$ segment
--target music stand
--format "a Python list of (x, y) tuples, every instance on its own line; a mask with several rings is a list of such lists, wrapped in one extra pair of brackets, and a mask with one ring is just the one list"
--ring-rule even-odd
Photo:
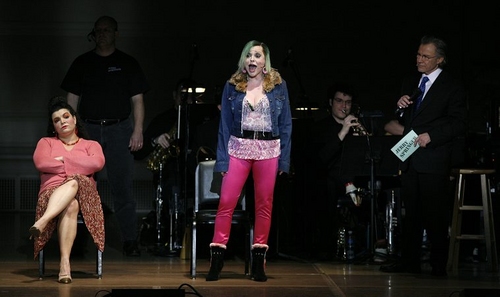
[(366, 176), (370, 176), (370, 228), (368, 244), (367, 250), (374, 256), (375, 222), (375, 176), (396, 176), (400, 174), (398, 172), (399, 160), (390, 150), (401, 138), (400, 136), (355, 136), (345, 138), (343, 142), (343, 148), (341, 160), (340, 172), (341, 176), (354, 176), (352, 177)]

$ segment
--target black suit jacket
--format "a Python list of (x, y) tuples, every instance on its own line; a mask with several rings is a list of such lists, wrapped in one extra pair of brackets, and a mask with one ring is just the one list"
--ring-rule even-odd
[[(414, 105), (410, 106), (403, 116), (402, 123), (405, 125), (404, 136), (413, 129), (417, 135), (427, 132), (430, 135), (431, 141), (426, 148), (420, 148), (404, 162), (400, 164), (403, 172), (408, 169), (408, 166), (413, 166), (417, 172), (439, 174), (449, 174), (452, 164), (452, 154), (453, 144), (456, 143), (456, 139), (464, 137), (466, 129), (466, 119), (467, 115), (465, 93), (460, 84), (447, 72), (443, 70), (432, 85), (425, 96), (418, 111), (414, 111)], [(405, 81), (402, 85), (402, 94), (410, 94), (417, 88), (421, 74)]]

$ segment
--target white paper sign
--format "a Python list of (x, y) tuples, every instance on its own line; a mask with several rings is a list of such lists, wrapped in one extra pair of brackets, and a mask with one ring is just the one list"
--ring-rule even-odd
[(391, 151), (402, 161), (404, 161), (420, 147), (418, 146), (414, 146), (414, 142), (418, 135), (412, 130), (408, 133), (408, 134), (403, 137), (396, 145), (391, 148)]

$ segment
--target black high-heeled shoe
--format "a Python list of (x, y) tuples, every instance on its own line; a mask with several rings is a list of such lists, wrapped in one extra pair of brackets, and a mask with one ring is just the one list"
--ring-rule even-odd
[(30, 240), (40, 236), (41, 232), (37, 227), (33, 226), (32, 227), (31, 226), (29, 230), (30, 236)]

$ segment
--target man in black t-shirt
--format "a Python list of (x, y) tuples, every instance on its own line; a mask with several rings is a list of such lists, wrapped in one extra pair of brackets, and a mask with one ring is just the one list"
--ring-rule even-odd
[(94, 49), (79, 56), (74, 60), (60, 87), (67, 92), (68, 103), (80, 114), (92, 139), (98, 141), (102, 146), (106, 160), (106, 166), (107, 175), (113, 197), (113, 208), (120, 226), (123, 243), (123, 253), (127, 256), (140, 256), (140, 250), (137, 243), (138, 227), (137, 223), (136, 202), (133, 196), (132, 189), (134, 170), (134, 158), (131, 152), (137, 151), (143, 146), (144, 94), (150, 89), (145, 76), (139, 64), (136, 59), (116, 48), (115, 41), (119, 34), (116, 20), (108, 16), (102, 16), (96, 21), (93, 29), (89, 36), (96, 44)]

